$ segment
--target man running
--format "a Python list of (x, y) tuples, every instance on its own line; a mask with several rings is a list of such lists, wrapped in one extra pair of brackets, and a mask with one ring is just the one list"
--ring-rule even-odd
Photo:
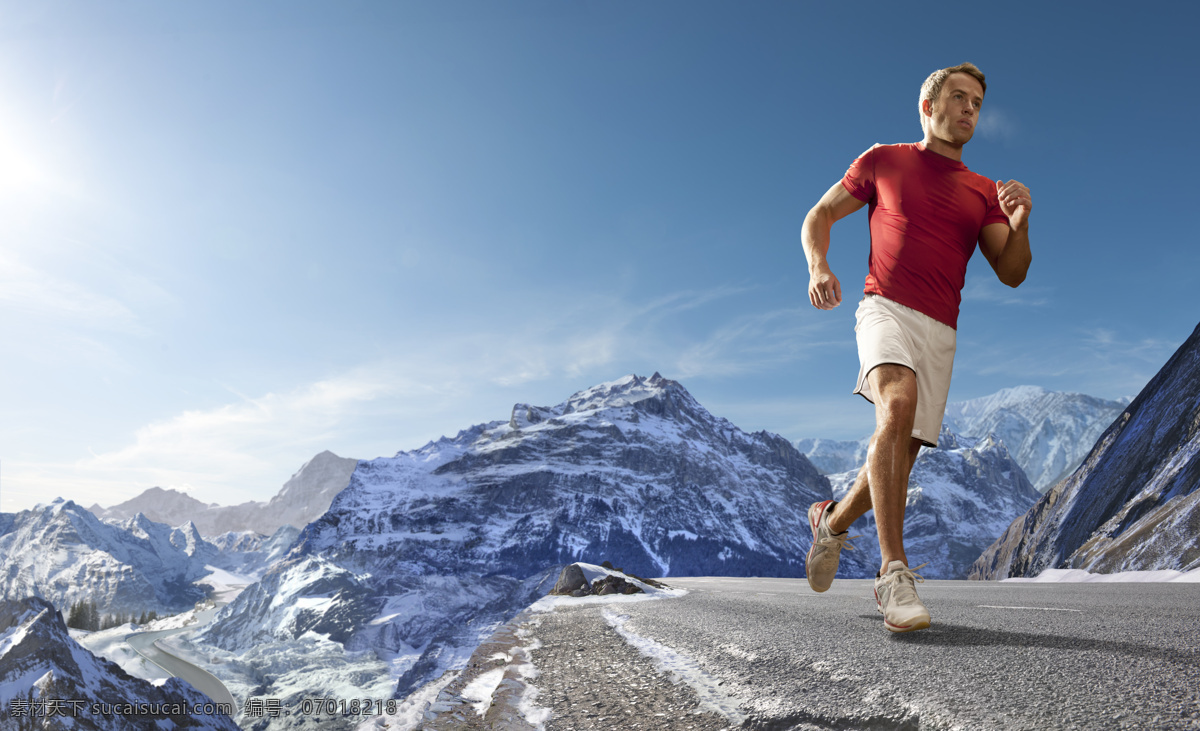
[(842, 303), (842, 287), (826, 261), (832, 224), (868, 204), (871, 245), (864, 297), (857, 308), (855, 329), (861, 366), (855, 391), (875, 405), (876, 425), (865, 463), (844, 500), (814, 503), (808, 513), (814, 539), (805, 564), (808, 581), (813, 590), (824, 593), (833, 581), (850, 524), (873, 508), (883, 562), (874, 584), (878, 608), (889, 631), (902, 632), (929, 627), (929, 613), (916, 594), (915, 582), (924, 580), (909, 567), (902, 539), (909, 474), (922, 444), (936, 447), (948, 395), (956, 343), (956, 326), (967, 264), (977, 243), (1001, 282), (1013, 288), (1023, 283), (1031, 261), (1027, 224), (1032, 203), (1028, 188), (1015, 180), (993, 182), (972, 172), (961, 162), (962, 148), (973, 136), (986, 89), (984, 74), (970, 62), (934, 71), (922, 85), (918, 109), (924, 133), (922, 142), (873, 146), (854, 161), (841, 181), (832, 186), (805, 218), (802, 235), (810, 276), (808, 295), (813, 306), (826, 311)]

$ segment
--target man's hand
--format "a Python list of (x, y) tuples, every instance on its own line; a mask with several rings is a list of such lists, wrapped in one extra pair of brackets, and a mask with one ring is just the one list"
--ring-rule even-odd
[(831, 310), (841, 303), (842, 295), (840, 283), (830, 270), (826, 257), (830, 241), (830, 230), (833, 223), (865, 206), (866, 202), (855, 199), (839, 181), (831, 187), (805, 217), (802, 233), (802, 241), (810, 275), (809, 294), (812, 305), (818, 309)]
[(1010, 180), (1006, 183), (998, 180), (996, 184), (1001, 210), (1008, 217), (1010, 226), (1014, 230), (1026, 229), (1028, 225), (1028, 217), (1032, 207), (1030, 192), (1028, 188), (1016, 180)]
[(830, 310), (836, 307), (841, 303), (842, 297), (840, 282), (826, 264), (813, 269), (810, 273), (810, 280), (809, 291), (810, 301), (814, 307), (824, 310)]

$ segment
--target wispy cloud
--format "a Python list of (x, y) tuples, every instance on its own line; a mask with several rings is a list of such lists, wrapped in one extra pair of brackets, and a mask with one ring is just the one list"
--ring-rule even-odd
[(749, 316), (724, 316), (720, 302), (746, 294), (750, 288), (721, 287), (705, 291), (683, 291), (649, 302), (628, 302), (615, 297), (583, 298), (564, 305), (540, 307), (467, 330), (407, 335), (402, 349), (314, 382), (258, 394), (242, 394), (230, 386), (228, 403), (211, 408), (190, 410), (143, 425), (120, 448), (98, 452), (64, 465), (30, 465), (6, 476), (28, 489), (43, 485), (42, 497), (73, 485), (66, 495), (89, 494), (88, 503), (116, 504), (154, 485), (191, 490), (199, 499), (227, 504), (270, 497), (307, 458), (324, 449), (364, 460), (410, 448), (481, 421), (506, 418), (515, 401), (554, 404), (577, 389), (642, 368), (661, 370), (670, 377), (714, 377), (753, 372), (801, 358), (825, 347), (853, 348), (852, 337), (826, 343), (822, 335), (829, 323), (815, 323), (802, 308), (776, 309)]
[(962, 294), (962, 300), (1007, 305), (1039, 307), (1049, 303), (1051, 294), (1046, 288), (1033, 286), (1025, 284), (1016, 289), (1005, 286), (994, 277), (988, 276), (973, 276), (967, 278)]
[[(1018, 338), (999, 342), (960, 341), (955, 379), (1019, 375), (1019, 383), (1035, 383), (1054, 390), (1073, 391), (1111, 398), (1136, 395), (1178, 347), (1180, 343), (1154, 338), (1130, 337), (1112, 328), (1099, 327), (1065, 332), (1059, 337), (1031, 339)], [(1005, 385), (1019, 385), (1017, 380)]]
[(97, 330), (142, 336), (150, 334), (149, 330), (129, 308), (119, 300), (93, 291), (79, 284), (31, 267), (0, 251), (0, 307), (26, 317), (44, 318), (57, 324), (76, 327), (87, 330)]
[(1014, 116), (1003, 109), (985, 104), (977, 124), (977, 132), (987, 140), (1006, 142), (1011, 141), (1018, 136), (1019, 128)]
[(813, 321), (806, 307), (776, 310), (739, 317), (716, 328), (705, 339), (686, 348), (675, 362), (681, 377), (710, 376), (729, 376), (762, 371), (815, 355), (829, 348), (850, 348), (854, 345), (852, 337), (830, 337), (831, 322)]

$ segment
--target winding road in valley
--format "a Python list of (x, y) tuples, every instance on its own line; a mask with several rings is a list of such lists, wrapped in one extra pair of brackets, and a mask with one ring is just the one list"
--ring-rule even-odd
[(198, 613), (196, 622), (185, 627), (172, 629), (132, 633), (125, 638), (126, 643), (140, 655), (175, 677), (181, 678), (206, 695), (216, 703), (227, 704), (236, 710), (237, 705), (232, 695), (219, 679), (208, 672), (158, 647), (157, 641), (168, 636), (197, 630), (209, 623), (220, 607), (215, 607)]

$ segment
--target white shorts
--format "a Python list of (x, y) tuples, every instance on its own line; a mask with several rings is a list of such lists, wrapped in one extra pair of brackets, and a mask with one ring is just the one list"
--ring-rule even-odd
[(856, 310), (856, 334), (860, 363), (857, 385), (853, 392), (874, 403), (868, 377), (872, 369), (883, 364), (899, 364), (910, 368), (916, 375), (918, 389), (917, 406), (912, 437), (936, 447), (948, 397), (956, 345), (956, 330), (922, 313), (878, 295), (867, 294)]

